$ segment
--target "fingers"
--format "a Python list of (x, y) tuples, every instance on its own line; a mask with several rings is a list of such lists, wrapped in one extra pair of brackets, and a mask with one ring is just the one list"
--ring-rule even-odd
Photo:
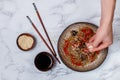
[(86, 43), (86, 45), (89, 51), (92, 52), (93, 47), (90, 43)]
[(99, 45), (102, 41), (100, 38), (95, 38), (95, 40), (90, 44), (94, 47), (98, 47)]
[(90, 38), (89, 43), (86, 44), (86, 45), (89, 49), (89, 46), (97, 47), (101, 42), (101, 41), (100, 37), (97, 37), (97, 39), (95, 34), (94, 36)]
[(91, 52), (93, 52), (101, 50), (106, 48), (110, 45), (112, 44), (110, 43), (103, 43), (101, 44), (97, 47), (92, 49)]
[(92, 51), (93, 47), (93, 42), (95, 41), (95, 37), (97, 36), (93, 35), (95, 36), (91, 37), (88, 43), (86, 43), (86, 45), (90, 52)]
[(93, 42), (95, 38), (95, 34), (94, 36), (90, 38), (89, 43)]
[(86, 45), (89, 50), (93, 48), (94, 47), (90, 44), (94, 41), (95, 37), (95, 34), (93, 37), (92, 36), (87, 44), (86, 42)]

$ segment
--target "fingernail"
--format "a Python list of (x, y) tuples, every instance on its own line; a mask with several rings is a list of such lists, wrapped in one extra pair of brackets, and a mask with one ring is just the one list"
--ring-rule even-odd
[(89, 51), (92, 52), (93, 50), (93, 46), (91, 45), (89, 46), (88, 47)]
[(90, 49), (93, 49), (93, 46), (91, 45), (87, 47)]
[(94, 51), (92, 50), (94, 49), (89, 49), (90, 52)]

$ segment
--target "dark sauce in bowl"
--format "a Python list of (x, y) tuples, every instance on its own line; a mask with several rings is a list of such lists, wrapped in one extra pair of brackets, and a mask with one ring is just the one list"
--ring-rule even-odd
[(43, 71), (47, 71), (53, 67), (54, 61), (52, 55), (47, 52), (40, 52), (35, 58), (35, 62), (34, 60), (35, 66), (39, 69), (37, 70)]

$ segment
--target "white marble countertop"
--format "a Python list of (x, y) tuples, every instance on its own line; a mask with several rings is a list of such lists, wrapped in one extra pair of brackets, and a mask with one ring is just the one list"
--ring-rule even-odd
[[(61, 33), (68, 25), (73, 23), (82, 21), (86, 22), (90, 22), (99, 25), (100, 15), (100, 0), (91, 0), (93, 1), (87, 0), (0, 0), (0, 80), (120, 80), (120, 28), (120, 0), (117, 0), (117, 2), (114, 21), (113, 27), (114, 31), (114, 42), (109, 48), (109, 52), (107, 57), (103, 64), (98, 68), (94, 70), (87, 72), (77, 72), (70, 69), (66, 67), (63, 63), (61, 64), (57, 63), (55, 67), (51, 70), (47, 72), (42, 72), (37, 70), (34, 65), (34, 59), (37, 54), (42, 51), (49, 51), (44, 45), (42, 41), (34, 30), (29, 22), (26, 17), (28, 15), (30, 16), (41, 32), (43, 32), (42, 28), (36, 15), (35, 16), (35, 11), (32, 5), (33, 2), (35, 2), (41, 14), (43, 20), (51, 38), (53, 43), (56, 50), (57, 52), (57, 41)], [(26, 32), (33, 34), (36, 38), (37, 39), (37, 43), (36, 47), (32, 50), (26, 52), (19, 50), (16, 44), (16, 38), (17, 38), (19, 34), (23, 33)]]

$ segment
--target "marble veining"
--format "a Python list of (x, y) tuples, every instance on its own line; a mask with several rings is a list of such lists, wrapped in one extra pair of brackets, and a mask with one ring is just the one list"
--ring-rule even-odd
[[(63, 64), (59, 64), (57, 62), (53, 69), (47, 72), (42, 72), (37, 70), (34, 65), (34, 59), (37, 54), (42, 51), (49, 51), (45, 46), (42, 41), (34, 30), (29, 22), (26, 18), (27, 15), (29, 15), (36, 25), (42, 34), (44, 35), (44, 34), (38, 19), (36, 15), (35, 16), (35, 11), (32, 5), (33, 2), (35, 2), (41, 14), (44, 23), (52, 41), (56, 51), (57, 51), (57, 42), (60, 35), (65, 28), (69, 25), (75, 22), (90, 22), (95, 24), (99, 26), (99, 22), (101, 13), (100, 4), (100, 0), (91, 0), (93, 1), (87, 0), (0, 0), (0, 55), (1, 53), (0, 60), (0, 80), (119, 80), (120, 78), (120, 49), (120, 4), (119, 6), (120, 0), (117, 0), (115, 14), (113, 26), (114, 42), (109, 48), (108, 56), (102, 65), (96, 69), (88, 72), (77, 72), (70, 69)], [(16, 43), (16, 39), (19, 34), (23, 33), (26, 32), (30, 33), (35, 36), (37, 40), (37, 44), (35, 48), (33, 50), (26, 52), (22, 51), (17, 47)]]

